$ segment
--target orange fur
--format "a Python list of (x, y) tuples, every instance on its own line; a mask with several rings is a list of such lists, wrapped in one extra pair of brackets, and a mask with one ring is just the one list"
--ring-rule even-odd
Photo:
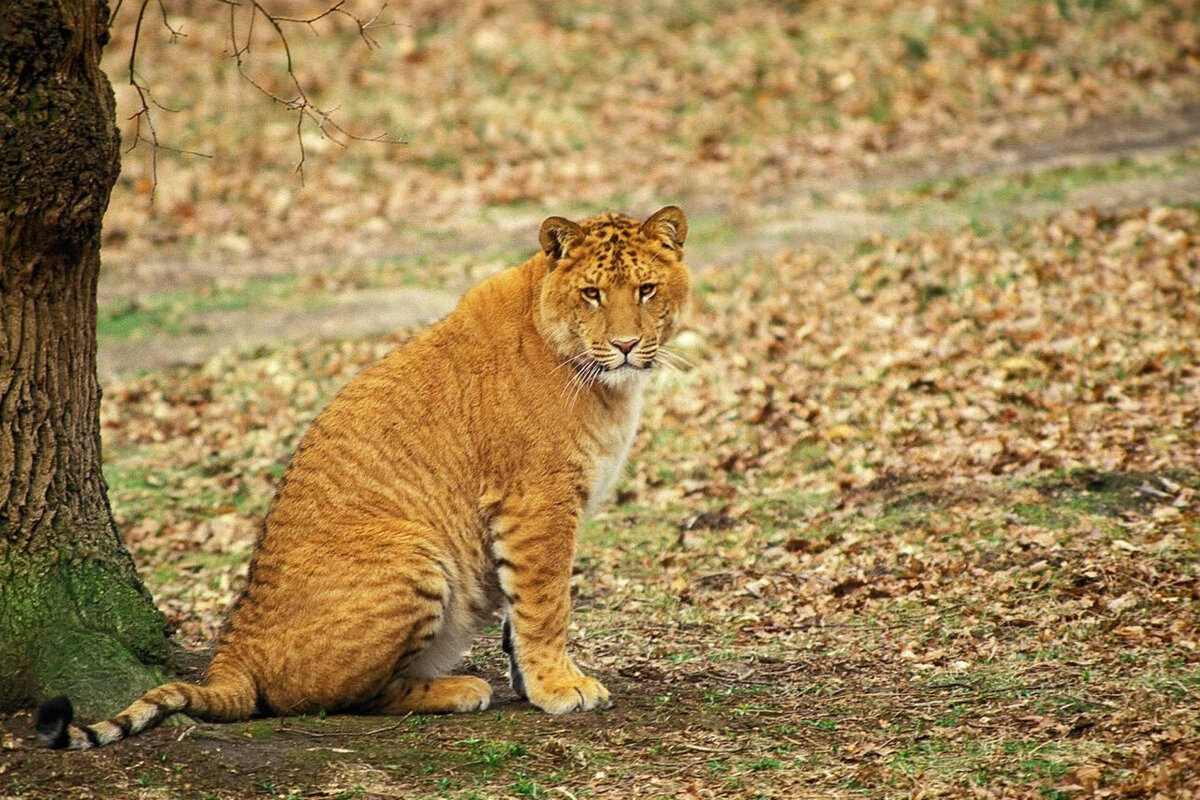
[(603, 215), (578, 224), (553, 216), (539, 232), (543, 252), (471, 289), (454, 312), (353, 379), (307, 430), (280, 488), (253, 557), (248, 585), (231, 613), (201, 687), (175, 683), (155, 689), (116, 718), (83, 730), (48, 715), (39, 728), (48, 744), (87, 748), (142, 730), (175, 710), (214, 720), (245, 719), (257, 710), (285, 716), (324, 709), (378, 713), (466, 711), (487, 708), (492, 689), (478, 678), (447, 677), (483, 624), (502, 608), (511, 680), (520, 695), (551, 714), (593, 708), (609, 700), (605, 686), (580, 671), (566, 651), (570, 575), (576, 532), (585, 513), (610, 489), (627, 454), (640, 410), (642, 387), (689, 296), (689, 277), (681, 259), (687, 224), (679, 209), (667, 206), (644, 223), (619, 215)]

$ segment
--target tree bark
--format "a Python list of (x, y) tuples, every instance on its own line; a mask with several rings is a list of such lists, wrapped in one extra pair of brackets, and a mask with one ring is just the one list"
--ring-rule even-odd
[(107, 35), (108, 8), (103, 0), (0, 0), (0, 709), (21, 708), (56, 693), (70, 693), (84, 714), (102, 715), (115, 710), (159, 680), (158, 672), (143, 665), (163, 663), (166, 649), (165, 625), (138, 577), (113, 523), (100, 463), (99, 390), (95, 367), (96, 302), (101, 222), (119, 167), (119, 143), (112, 90), (98, 63)]

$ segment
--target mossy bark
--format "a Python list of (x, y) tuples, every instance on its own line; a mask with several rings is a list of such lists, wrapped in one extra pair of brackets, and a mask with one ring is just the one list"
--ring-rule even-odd
[(166, 651), (165, 625), (137, 576), (112, 520), (100, 463), (99, 390), (95, 369), (96, 303), (101, 221), (119, 170), (119, 138), (115, 128), (113, 93), (98, 64), (107, 35), (107, 6), (96, 0), (0, 0), (0, 709), (23, 707), (54, 693), (70, 693), (84, 714), (107, 714), (159, 680), (157, 671), (143, 665), (162, 663)]

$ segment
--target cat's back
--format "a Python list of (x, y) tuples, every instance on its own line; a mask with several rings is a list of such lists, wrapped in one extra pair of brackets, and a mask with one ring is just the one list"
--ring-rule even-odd
[(316, 419), (300, 443), (270, 515), (269, 525), (334, 510), (356, 516), (410, 514), (432, 505), (462, 504), (467, 511), (472, 496), (478, 496), (483, 473), (502, 440), (514, 441), (543, 426), (536, 420), (540, 406), (527, 400), (550, 387), (536, 385), (552, 376), (551, 357), (532, 326), (532, 270), (528, 264), (497, 274), (469, 291), (451, 314), (396, 349), (351, 380)]
[(394, 350), (350, 381), (314, 423), (318, 438), (343, 435), (359, 436), (369, 431), (412, 437), (422, 430), (435, 431), (441, 440), (459, 430), (475, 430), (474, 437), (478, 442), (486, 417), (503, 410), (509, 391), (536, 377), (540, 366), (552, 357), (538, 338), (532, 320), (532, 266), (527, 264), (500, 272), (468, 291), (449, 315)]

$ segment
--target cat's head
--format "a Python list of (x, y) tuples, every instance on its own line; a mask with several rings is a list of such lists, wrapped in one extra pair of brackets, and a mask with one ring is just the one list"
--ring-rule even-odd
[(539, 328), (561, 357), (613, 387), (626, 385), (662, 362), (662, 346), (670, 338), (689, 297), (689, 273), (683, 262), (683, 245), (689, 228), (682, 210), (669, 205), (642, 222), (620, 214), (605, 214), (576, 223), (561, 217), (551, 217), (542, 222), (539, 237), (549, 267), (540, 291)]

